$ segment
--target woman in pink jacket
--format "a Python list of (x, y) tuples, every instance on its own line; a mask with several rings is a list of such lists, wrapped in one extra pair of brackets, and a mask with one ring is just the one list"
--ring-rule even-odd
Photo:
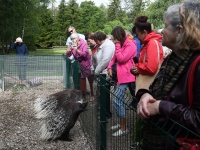
[(114, 63), (116, 63), (117, 73), (117, 81), (118, 79), (117, 86), (115, 92), (115, 96), (114, 98), (113, 105), (117, 115), (118, 116), (120, 120), (120, 124), (111, 127), (112, 130), (120, 128), (119, 129), (119, 130), (111, 135), (116, 136), (120, 136), (127, 133), (126, 124), (126, 117), (125, 119), (126, 114), (125, 111), (126, 109), (124, 101), (125, 92), (130, 83), (135, 82), (135, 76), (130, 73), (131, 68), (134, 64), (133, 59), (136, 55), (136, 46), (133, 40), (127, 37), (125, 31), (122, 27), (118, 26), (117, 26), (113, 29), (112, 34), (114, 38), (115, 48), (115, 53), (107, 68), (108, 70), (108, 75), (112, 76), (112, 72), (111, 68)]

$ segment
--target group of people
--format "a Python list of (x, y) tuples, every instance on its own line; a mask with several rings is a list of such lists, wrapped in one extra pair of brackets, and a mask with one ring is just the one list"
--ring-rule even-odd
[[(152, 29), (152, 25), (148, 21), (148, 16), (138, 16), (134, 21), (132, 31), (135, 36), (133, 37), (120, 26), (117, 26), (112, 30), (111, 35), (108, 36), (102, 32), (95, 32), (97, 33), (88, 32), (85, 36), (76, 32), (75, 28), (72, 26), (68, 27), (68, 32), (71, 34), (66, 43), (67, 47), (66, 54), (72, 61), (72, 64), (76, 59), (79, 63), (80, 73), (80, 88), (84, 100), (86, 96), (86, 78), (88, 79), (90, 86), (90, 101), (94, 101), (93, 82), (94, 76), (102, 73), (106, 74), (108, 78), (113, 76), (112, 68), (113, 64), (116, 64), (117, 76), (117, 81), (115, 91), (115, 96), (113, 100), (113, 106), (120, 121), (119, 124), (112, 126), (111, 129), (119, 129), (111, 135), (116, 136), (120, 136), (126, 134), (128, 131), (126, 127), (126, 108), (124, 102), (124, 95), (127, 88), (132, 91), (132, 95), (136, 97), (138, 101), (137, 108), (137, 114), (144, 120), (154, 116), (169, 117), (198, 134), (200, 134), (200, 130), (199, 126), (200, 122), (200, 78), (200, 62), (198, 62), (193, 74), (194, 82), (192, 83), (188, 83), (188, 75), (191, 70), (191, 65), (200, 54), (200, 0), (186, 0), (182, 3), (173, 5), (168, 7), (164, 14), (164, 28), (159, 34)], [(156, 75), (154, 80), (148, 88), (137, 88), (137, 84), (136, 84), (138, 75), (145, 75), (152, 76)], [(17, 38), (12, 47), (16, 49), (19, 56), (23, 55), (28, 56), (28, 49), (22, 42), (22, 38)], [(164, 58), (162, 45), (172, 50), (172, 52), (165, 58)], [(189, 103), (188, 88), (189, 86), (193, 88), (192, 94), (193, 96), (192, 103)], [(24, 72), (25, 68), (19, 68), (21, 69), (19, 73), (20, 80), (25, 80), (26, 78)], [(91, 49), (91, 53), (89, 52), (89, 48)], [(170, 144), (165, 147), (170, 147)], [(137, 43), (139, 40), (139, 46)]]
[[(191, 105), (189, 105), (188, 94), (188, 76), (192, 62), (200, 55), (200, 2), (197, 0), (186, 0), (181, 4), (176, 4), (168, 7), (168, 8), (164, 14), (164, 28), (159, 35), (153, 30), (147, 16), (142, 16), (136, 17), (132, 31), (136, 36), (140, 42), (142, 47), (140, 48), (138, 63), (133, 59), (137, 54), (136, 41), (128, 36), (123, 28), (117, 25), (112, 31), (113, 41), (109, 40), (104, 33), (100, 32), (93, 33), (89, 33), (86, 35), (86, 39), (92, 51), (91, 62), (89, 58), (88, 64), (88, 74), (92, 75), (92, 71), (96, 75), (101, 73), (105, 73), (112, 77), (112, 65), (116, 62), (117, 74), (117, 86), (115, 92), (115, 96), (113, 103), (117, 115), (120, 119), (120, 123), (112, 127), (112, 129), (120, 129), (112, 135), (114, 136), (119, 136), (127, 133), (125, 114), (125, 106), (123, 102), (124, 96), (123, 94), (119, 94), (119, 91), (125, 91), (130, 83), (134, 83), (138, 75), (152, 75), (157, 74), (154, 80), (147, 89), (141, 88), (136, 90), (136, 97), (138, 101), (137, 108), (138, 115), (144, 120), (148, 119), (152, 116), (157, 116), (157, 115), (169, 117), (200, 135), (200, 130), (199, 126), (200, 122), (200, 105), (199, 101), (200, 97), (200, 81), (198, 77), (200, 76), (200, 62), (197, 63), (197, 67), (195, 68), (194, 81), (196, 82), (191, 83), (193, 88), (193, 101)], [(81, 46), (79, 44), (77, 48), (72, 48), (75, 59), (80, 60), (79, 58), (88, 59), (90, 54), (81, 50)], [(173, 51), (165, 58), (164, 58), (162, 46), (166, 46)], [(68, 57), (72, 52), (67, 52)], [(92, 65), (93, 71), (90, 70)], [(73, 35), (71, 35), (71, 39), (73, 39)]]
[[(148, 16), (138, 16), (134, 21), (132, 32), (135, 36), (131, 36), (129, 31), (124, 30), (121, 26), (117, 26), (112, 30), (111, 35), (107, 35), (102, 32), (98, 32), (94, 33), (90, 32), (84, 35), (77, 33), (73, 26), (68, 26), (68, 32), (71, 34), (66, 43), (67, 46), (66, 55), (71, 59), (72, 65), (75, 59), (79, 62), (80, 74), (80, 89), (83, 95), (83, 99), (85, 99), (86, 93), (86, 78), (88, 79), (90, 87), (90, 101), (94, 101), (93, 82), (94, 76), (103, 73), (110, 77), (113, 75), (112, 68), (113, 64), (116, 64), (117, 76), (117, 81), (115, 91), (115, 96), (113, 100), (113, 106), (120, 121), (119, 124), (112, 126), (111, 129), (119, 129), (112, 136), (120, 136), (127, 133), (126, 124), (126, 111), (124, 101), (124, 93), (128, 87), (132, 94), (132, 96), (136, 96), (138, 101), (137, 108), (137, 112), (140, 117), (145, 120), (157, 115), (170, 117), (186, 127), (200, 134), (200, 128), (197, 127), (200, 123), (200, 105), (199, 101), (200, 97), (200, 81), (198, 77), (200, 76), (200, 61), (195, 69), (194, 80), (196, 82), (191, 83), (193, 88), (193, 100), (191, 105), (189, 105), (188, 94), (188, 76), (192, 63), (200, 54), (199, 50), (200, 48), (200, 2), (197, 0), (186, 0), (181, 4), (176, 4), (168, 7), (164, 15), (164, 29), (158, 33), (152, 29), (152, 25), (148, 21)], [(27, 46), (23, 43), (20, 37), (12, 44), (11, 48), (16, 49), (17, 59), (16, 63), (20, 64), (18, 70), (18, 76), (21, 81), (26, 80), (26, 57), (20, 56), (28, 56), (28, 51)], [(139, 74), (152, 76), (156, 74), (156, 77), (148, 89), (144, 88), (135, 88), (135, 83)], [(163, 45), (173, 51), (165, 58), (163, 52)]]
[[(162, 47), (160, 43), (162, 39), (161, 35), (157, 33), (151, 29), (151, 24), (146, 20), (149, 19), (145, 16), (140, 16), (136, 18), (133, 29), (137, 37), (143, 46), (140, 51), (139, 62), (135, 63), (133, 59), (137, 57), (137, 49), (136, 42), (134, 38), (130, 32), (125, 30), (121, 26), (117, 26), (112, 30), (111, 35), (107, 35), (102, 32), (95, 32), (97, 33), (88, 32), (85, 36), (85, 41), (79, 36), (80, 34), (70, 31), (75, 31), (74, 27), (69, 26), (68, 31), (71, 33), (70, 38), (72, 43), (71, 46), (68, 46), (66, 54), (69, 58), (73, 56), (79, 63), (80, 73), (80, 89), (83, 94), (83, 99), (85, 99), (86, 93), (86, 77), (88, 80), (90, 85), (91, 95), (90, 101), (94, 101), (93, 85), (92, 87), (94, 75), (98, 75), (102, 73), (106, 74), (108, 79), (113, 76), (112, 67), (116, 63), (117, 77), (117, 81), (115, 89), (115, 96), (113, 100), (113, 106), (119, 119), (119, 124), (113, 126), (110, 128), (114, 130), (119, 129), (112, 136), (120, 136), (127, 133), (128, 131), (126, 128), (126, 106), (124, 102), (124, 98), (126, 89), (129, 88), (130, 92), (135, 97), (135, 77), (138, 73), (151, 75), (158, 71), (158, 64), (163, 61), (163, 52)], [(159, 60), (157, 56), (156, 44), (160, 45), (159, 46)], [(88, 48), (86, 42), (87, 42), (91, 50), (91, 54), (89, 53)], [(73, 42), (78, 43), (73, 47)], [(156, 39), (158, 42), (154, 43)], [(143, 60), (145, 54), (145, 61)]]
[[(198, 62), (193, 75), (194, 82), (188, 84), (188, 75), (191, 71), (191, 67), (193, 63), (200, 55), (200, 0), (186, 0), (182, 3), (169, 6), (164, 15), (164, 27), (162, 31), (158, 33), (152, 29), (151, 23), (148, 22), (148, 16), (138, 16), (134, 21), (132, 31), (135, 36), (131, 36), (129, 32), (125, 31), (121, 26), (117, 26), (112, 30), (111, 35), (107, 35), (102, 32), (95, 32), (97, 33), (88, 32), (85, 36), (76, 32), (73, 26), (68, 26), (68, 32), (71, 34), (66, 43), (67, 46), (66, 55), (71, 59), (72, 65), (75, 59), (79, 62), (80, 72), (80, 88), (83, 94), (83, 100), (86, 95), (86, 77), (90, 85), (90, 101), (94, 101), (93, 83), (94, 79), (94, 75), (98, 75), (102, 73), (106, 74), (108, 78), (113, 76), (112, 67), (116, 63), (117, 79), (115, 94), (113, 101), (113, 106), (120, 121), (119, 124), (112, 126), (111, 129), (119, 129), (112, 136), (120, 136), (127, 133), (126, 122), (126, 110), (124, 102), (124, 98), (125, 90), (128, 88), (138, 100), (137, 108), (137, 113), (141, 119), (146, 120), (154, 116), (165, 117), (169, 117), (175, 120), (179, 123), (198, 134), (200, 134), (200, 105), (199, 101), (200, 97), (200, 62)], [(12, 45), (20, 59), (16, 63), (23, 63), (18, 72), (20, 80), (26, 80), (25, 72), (26, 68), (26, 60), (21, 60), (21, 56), (28, 56), (28, 50), (21, 38), (17, 38), (14, 44)], [(139, 75), (145, 75), (152, 76), (156, 75), (154, 81), (146, 88), (138, 88), (135, 84)], [(163, 45), (173, 51), (165, 58), (163, 52)], [(188, 88), (193, 88), (192, 93), (193, 98), (191, 104), (189, 101)], [(173, 145), (167, 142), (163, 145), (169, 149), (173, 149)], [(148, 150), (148, 147), (143, 148)]]

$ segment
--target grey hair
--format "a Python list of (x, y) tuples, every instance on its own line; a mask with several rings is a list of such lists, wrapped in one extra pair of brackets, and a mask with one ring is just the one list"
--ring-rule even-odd
[(195, 50), (196, 50), (200, 48), (200, 4), (200, 0), (185, 0), (185, 2), (181, 4), (176, 4), (169, 7), (168, 8), (164, 15), (164, 20), (168, 20), (173, 29), (177, 28), (178, 26), (182, 26), (182, 31), (176, 39), (177, 46), (178, 46), (183, 49), (190, 50), (188, 49)]
[(165, 13), (164, 14), (164, 20), (168, 20), (170, 24), (171, 24), (174, 29), (179, 25), (181, 25), (181, 21), (180, 8), (180, 4), (177, 4), (169, 6)]
[(114, 38), (111, 34), (107, 34), (109, 35), (106, 35), (106, 37), (111, 39), (113, 42)]
[(79, 38), (79, 37), (78, 33), (72, 33), (70, 37), (71, 39), (76, 38), (80, 39)]
[(70, 28), (75, 29), (73, 26), (69, 26), (68, 29)]

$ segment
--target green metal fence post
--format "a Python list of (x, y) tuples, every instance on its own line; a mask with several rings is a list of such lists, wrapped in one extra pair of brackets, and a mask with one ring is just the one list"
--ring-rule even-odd
[(72, 68), (72, 73), (74, 85), (74, 89), (80, 89), (80, 87), (79, 83), (80, 85), (79, 80), (79, 65), (78, 61), (75, 61), (71, 64), (73, 65)]
[(110, 90), (111, 84), (108, 80), (106, 83), (106, 90), (109, 91), (109, 92), (106, 92), (106, 117), (111, 118), (109, 117), (113, 117), (112, 116), (110, 108), (112, 108), (110, 106)]
[(106, 74), (100, 74), (100, 133), (101, 131), (100, 135), (101, 133), (100, 138), (100, 150), (106, 150), (106, 88), (105, 90), (106, 82)]
[(71, 62), (69, 58), (63, 55), (66, 61), (66, 88), (70, 89), (71, 88), (70, 75), (71, 66)]

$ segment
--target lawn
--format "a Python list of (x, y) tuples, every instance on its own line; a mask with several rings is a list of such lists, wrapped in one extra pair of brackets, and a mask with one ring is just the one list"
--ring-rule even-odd
[[(50, 49), (38, 49), (35, 51), (29, 51), (29, 55), (63, 55), (64, 53), (64, 56), (66, 52), (66, 48), (54, 48)], [(15, 50), (10, 50), (10, 51), (9, 55), (13, 55), (16, 54)]]
[(50, 49), (38, 49), (35, 51), (29, 51), (29, 55), (61, 55), (66, 53), (66, 48), (54, 48)]

